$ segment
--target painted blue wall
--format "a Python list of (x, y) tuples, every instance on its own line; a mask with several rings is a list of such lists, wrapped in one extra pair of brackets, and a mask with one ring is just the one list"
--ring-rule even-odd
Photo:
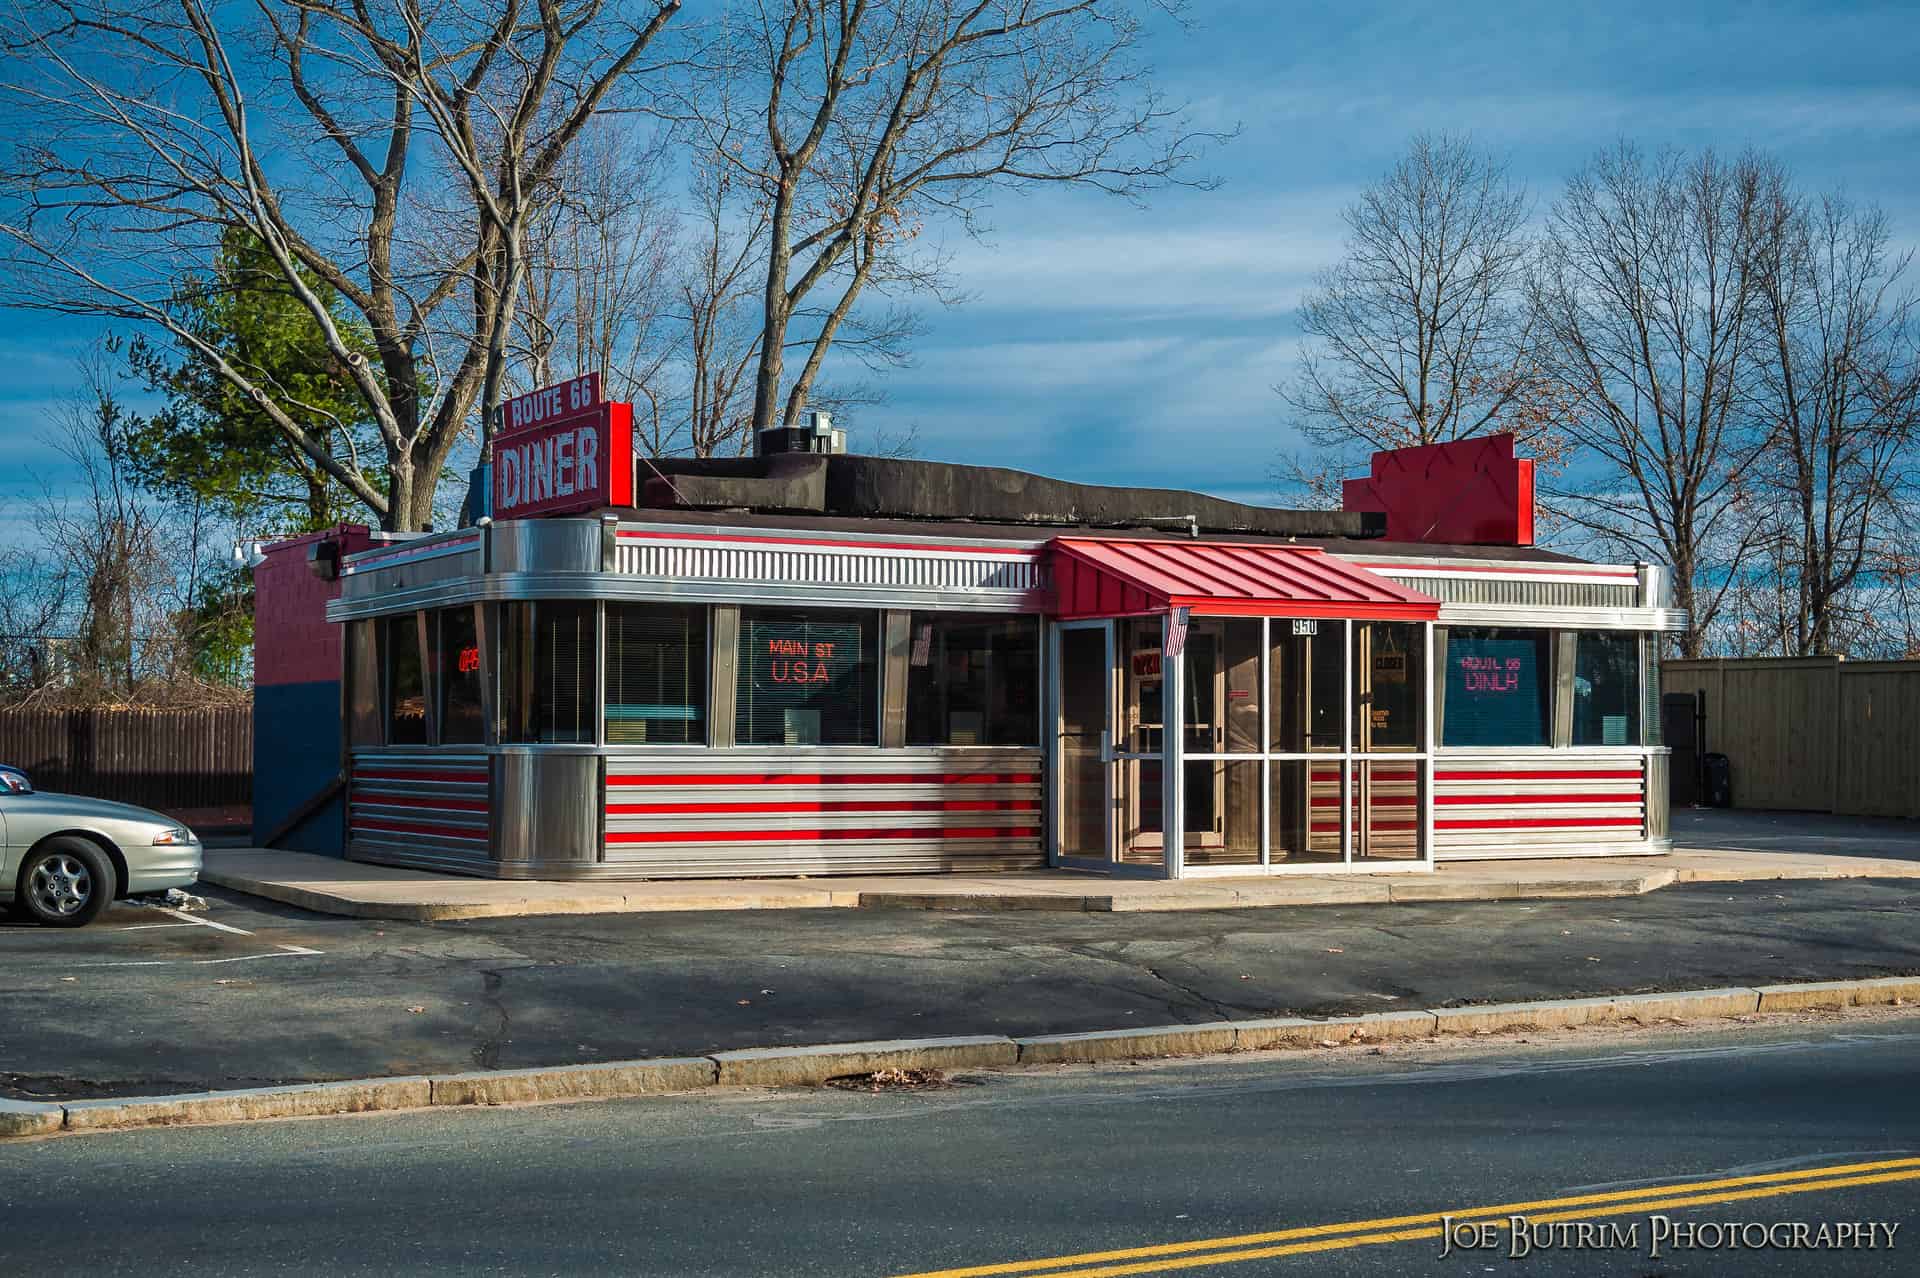
[[(255, 688), (254, 717), (253, 837), (257, 843), (334, 778), (340, 771), (341, 733), (341, 685), (338, 681), (275, 684)], [(345, 805), (338, 797), (283, 837), (276, 846), (287, 849), (344, 856), (345, 844)]]

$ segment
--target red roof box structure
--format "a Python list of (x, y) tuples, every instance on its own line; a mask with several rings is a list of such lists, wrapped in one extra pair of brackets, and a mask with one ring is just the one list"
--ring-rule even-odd
[(1150, 614), (1184, 606), (1201, 616), (1265, 616), (1419, 621), (1437, 619), (1439, 601), (1313, 547), (1225, 542), (1075, 538), (1063, 537), (1052, 541), (1058, 616), (1062, 619)]
[(1533, 545), (1534, 461), (1516, 457), (1514, 435), (1498, 434), (1445, 443), (1374, 452), (1369, 477), (1343, 481), (1343, 506), (1346, 511), (1378, 511), (1386, 513), (1388, 541), (1468, 545)]

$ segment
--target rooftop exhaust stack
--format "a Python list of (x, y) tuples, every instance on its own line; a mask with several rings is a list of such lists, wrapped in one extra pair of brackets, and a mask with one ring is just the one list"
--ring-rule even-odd
[(756, 454), (762, 457), (788, 453), (808, 453), (826, 455), (844, 454), (846, 450), (845, 432), (833, 426), (831, 414), (823, 410), (810, 409), (803, 411), (800, 424), (793, 426), (777, 426), (758, 432)]

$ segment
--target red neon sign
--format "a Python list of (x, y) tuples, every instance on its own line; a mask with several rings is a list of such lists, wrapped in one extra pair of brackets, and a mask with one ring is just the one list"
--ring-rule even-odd
[(457, 668), (460, 673), (471, 673), (477, 671), (480, 667), (480, 650), (476, 645), (461, 648), (457, 655)]

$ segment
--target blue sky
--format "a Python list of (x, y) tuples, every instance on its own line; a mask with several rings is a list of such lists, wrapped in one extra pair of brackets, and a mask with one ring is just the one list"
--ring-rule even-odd
[[(1920, 7), (1908, 4), (1306, 4), (1193, 0), (1193, 31), (1156, 30), (1148, 50), (1165, 90), (1192, 103), (1199, 123), (1243, 130), (1205, 164), (1225, 182), (1217, 191), (1164, 193), (1143, 210), (1096, 196), (1051, 190), (999, 199), (985, 242), (946, 238), (967, 305), (931, 312), (913, 366), (885, 376), (888, 403), (863, 412), (854, 433), (918, 426), (923, 457), (1013, 466), (1074, 479), (1190, 487), (1244, 500), (1272, 500), (1269, 467), (1293, 438), (1273, 385), (1288, 378), (1298, 344), (1293, 312), (1314, 271), (1340, 254), (1339, 208), (1391, 163), (1411, 133), (1424, 128), (1464, 130), (1505, 156), (1543, 209), (1567, 173), (1613, 139), (1737, 150), (1751, 143), (1779, 154), (1811, 185), (1838, 185), (1887, 209), (1902, 242), (1920, 243)], [(61, 467), (36, 441), (53, 403), (73, 385), (73, 357), (91, 333), (84, 323), (0, 310), (0, 494), (30, 491), (29, 469), (59, 483)]]

